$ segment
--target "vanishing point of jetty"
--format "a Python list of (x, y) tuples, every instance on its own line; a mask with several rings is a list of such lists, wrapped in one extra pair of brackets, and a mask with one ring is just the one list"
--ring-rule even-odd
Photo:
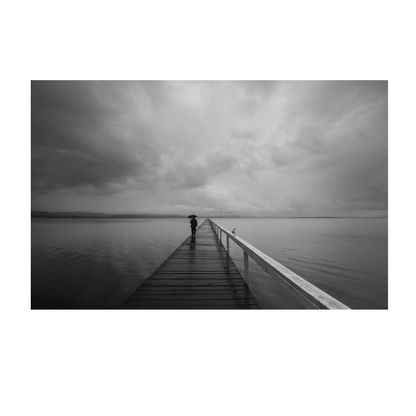
[[(188, 237), (172, 254), (122, 305), (121, 309), (261, 309), (250, 289), (250, 281), (249, 258), (253, 260), (264, 270), (275, 279), (281, 288), (278, 299), (282, 309), (349, 309), (348, 307), (310, 283), (237, 236), (210, 220), (205, 220), (198, 229), (197, 238)], [(244, 258), (244, 276), (242, 276), (229, 255), (230, 239), (242, 249)]]

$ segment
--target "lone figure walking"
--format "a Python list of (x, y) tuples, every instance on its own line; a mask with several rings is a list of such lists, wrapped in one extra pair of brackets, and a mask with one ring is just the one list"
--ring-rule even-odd
[(190, 225), (192, 232), (192, 236), (195, 236), (196, 232), (196, 229), (198, 225), (197, 220), (194, 218), (193, 217), (190, 221)]
[(194, 218), (198, 217), (195, 215), (189, 215), (188, 218), (190, 218), (190, 225), (192, 232), (192, 236), (195, 236), (196, 232), (196, 229), (198, 225), (197, 220)]

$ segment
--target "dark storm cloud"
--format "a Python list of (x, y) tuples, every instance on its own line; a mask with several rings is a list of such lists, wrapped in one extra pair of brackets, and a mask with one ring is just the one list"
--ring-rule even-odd
[[(122, 121), (131, 116), (131, 103), (112, 90), (111, 84), (88, 82), (40, 82), (32, 82), (32, 185), (34, 189), (49, 189), (79, 187), (85, 186), (100, 187), (138, 177), (145, 171), (148, 175), (158, 163), (158, 152), (153, 149), (146, 123), (133, 123), (128, 131)], [(141, 140), (132, 140), (131, 133), (137, 137)]]
[(367, 81), (316, 82), (226, 81), (156, 82), (152, 81), (90, 82), (52, 82), (32, 83), (32, 199), (34, 207), (122, 212), (166, 212), (173, 213), (191, 210), (237, 213), (267, 213), (274, 214), (312, 211), (316, 213), (355, 210), (387, 210), (387, 83)]

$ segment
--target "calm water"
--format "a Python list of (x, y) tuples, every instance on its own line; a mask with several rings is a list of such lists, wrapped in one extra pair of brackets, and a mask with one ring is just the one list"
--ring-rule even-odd
[[(310, 219), (303, 218), (283, 219), (263, 219), (219, 219), (215, 221), (229, 231), (235, 227), (239, 236), (268, 255), (351, 308), (366, 309), (378, 309), (387, 308), (388, 303), (387, 294), (388, 279), (387, 266), (388, 256), (387, 233), (387, 218), (338, 218), (328, 219), (324, 218)], [(250, 267), (255, 277), (252, 281), (252, 290), (263, 306), (274, 308), (279, 307), (273, 301), (272, 293), (277, 283), (250, 260)], [(242, 250), (234, 244), (230, 244), (231, 255), (239, 269), (243, 271), (243, 261)]]
[[(32, 219), (32, 308), (116, 308), (190, 235), (189, 220), (185, 219)], [(215, 219), (217, 223), (230, 230), (235, 227), (239, 236), (301, 276), (352, 308), (387, 308), (387, 219), (240, 219)], [(273, 293), (277, 284), (250, 260), (252, 290), (263, 307), (274, 308), (279, 307), (273, 301)], [(242, 269), (242, 250), (231, 243), (231, 254), (237, 266)], [(205, 219), (199, 218), (200, 225)]]

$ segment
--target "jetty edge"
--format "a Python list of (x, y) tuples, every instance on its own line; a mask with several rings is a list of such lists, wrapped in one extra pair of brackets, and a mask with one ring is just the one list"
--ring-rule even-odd
[(223, 233), (226, 238), (226, 249), (229, 254), (230, 239), (243, 250), (244, 262), (244, 278), (249, 287), (250, 276), (249, 263), (249, 257), (253, 260), (283, 288), (289, 293), (303, 306), (307, 309), (351, 309), (325, 292), (304, 279), (278, 262), (239, 237), (233, 234), (228, 230), (208, 218), (210, 224), (221, 244), (223, 244)]

